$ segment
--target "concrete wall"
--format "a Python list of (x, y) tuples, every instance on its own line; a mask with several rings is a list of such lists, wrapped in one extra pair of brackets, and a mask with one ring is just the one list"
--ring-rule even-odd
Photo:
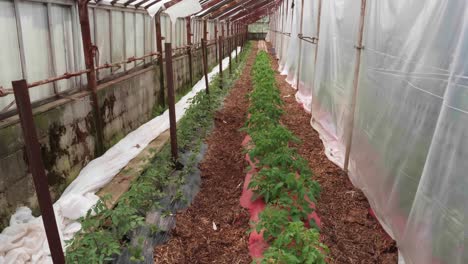
[[(54, 200), (58, 198), (67, 185), (74, 180), (84, 166), (96, 157), (95, 150), (95, 130), (90, 102), (89, 92), (81, 92), (41, 106), (34, 109), (34, 116), (51, 193)], [(98, 94), (104, 127), (104, 146), (109, 148), (130, 132), (154, 117), (156, 110), (160, 104), (157, 99), (160, 91), (159, 70), (154, 64), (145, 68), (100, 85)], [(37, 213), (38, 209), (32, 178), (28, 171), (28, 163), (24, 150), (21, 127), (17, 115), (0, 121), (0, 228), (8, 223), (10, 214), (20, 205), (32, 207)], [(190, 90), (189, 65), (187, 54), (174, 58), (174, 81), (177, 95), (181, 95)], [(201, 50), (196, 50), (193, 55), (193, 78), (194, 82), (198, 81), (202, 76)], [(215, 46), (209, 46), (209, 66), (215, 66)]]

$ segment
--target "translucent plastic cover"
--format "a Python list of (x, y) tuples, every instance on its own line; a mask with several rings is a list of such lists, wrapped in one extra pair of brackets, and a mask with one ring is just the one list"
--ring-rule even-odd
[[(466, 0), (393, 0), (367, 1), (364, 18), (363, 45), (359, 57), (358, 42), (361, 1), (341, 0), (322, 1), (320, 19), (316, 11), (318, 0), (305, 1), (303, 35), (314, 35), (314, 17), (320, 20), (320, 30), (316, 63), (313, 44), (302, 44), (302, 50), (292, 43), (299, 41), (297, 36), (291, 35), (287, 52), (278, 52), (284, 73), (295, 87), (296, 69), (300, 66), (298, 99), (313, 116), (311, 124), (319, 131), (324, 142), (327, 156), (343, 168), (348, 135), (352, 132), (349, 175), (354, 184), (363, 190), (382, 225), (396, 239), (402, 258), (407, 263), (442, 263), (455, 264), (468, 263), (466, 239), (468, 226), (466, 215), (468, 196), (468, 61), (468, 9)], [(278, 26), (285, 11), (280, 9), (271, 16), (276, 19), (269, 23), (273, 30), (282, 30)], [(280, 35), (271, 31), (269, 37), (278, 51), (280, 43), (275, 37)], [(293, 21), (299, 21), (300, 9), (295, 11)], [(353, 107), (352, 96), (356, 96), (355, 111)], [(355, 91), (354, 82), (356, 77), (358, 82)], [(297, 60), (299, 51), (302, 57)], [(359, 71), (355, 76), (356, 66)]]

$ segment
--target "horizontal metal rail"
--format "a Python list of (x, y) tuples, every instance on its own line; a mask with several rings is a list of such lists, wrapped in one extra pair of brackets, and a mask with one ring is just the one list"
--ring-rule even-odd
[[(136, 61), (142, 61), (149, 57), (157, 56), (158, 57), (162, 55), (158, 52), (154, 52), (138, 57), (134, 56), (118, 62), (112, 63), (106, 63), (102, 65), (96, 67), (96, 71), (111, 68), (119, 70), (123, 65), (132, 63)], [(59, 76), (53, 77), (46, 79), (34, 82), (28, 84), (28, 88), (32, 88), (40, 86), (46, 84), (68, 79), (86, 74), (91, 70), (87, 69), (75, 72), (67, 72)], [(190, 49), (193, 50), (197, 50), (202, 48), (202, 43), (194, 43), (196, 44), (181, 46), (182, 47), (173, 48), (174, 52), (182, 50), (186, 50)], [(0, 97), (5, 97), (9, 95), (13, 94), (13, 89), (0, 86)], [(211, 46), (216, 44), (218, 40), (207, 40), (207, 46)], [(237, 37), (239, 35), (233, 35), (231, 36), (225, 37), (225, 40)], [(6, 107), (7, 108), (2, 110), (2, 112), (10, 108), (13, 105), (11, 104)]]
[(305, 36), (302, 34), (298, 34), (298, 38), (306, 42), (313, 44), (318, 44), (318, 40), (320, 40), (316, 37), (313, 37)]
[(274, 30), (270, 30), (270, 31), (281, 34), (285, 35), (289, 37), (291, 36), (291, 33), (285, 32)]
[[(28, 88), (32, 88), (46, 84), (68, 79), (89, 73), (91, 70), (88, 69), (75, 72), (70, 72), (72, 73), (67, 72), (59, 76), (46, 79), (31, 83), (27, 85)], [(117, 68), (117, 69), (121, 68), (121, 65), (128, 64), (137, 61), (144, 60), (149, 57), (160, 56), (160, 52), (153, 52), (140, 57), (131, 57), (125, 60), (111, 64), (107, 63), (100, 66), (96, 67), (96, 70), (100, 70), (110, 68)], [(4, 88), (0, 86), (0, 97), (4, 97), (8, 95), (13, 94), (13, 88)]]

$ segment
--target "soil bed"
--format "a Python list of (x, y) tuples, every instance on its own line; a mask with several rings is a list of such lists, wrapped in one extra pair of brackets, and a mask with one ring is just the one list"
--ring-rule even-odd
[[(244, 170), (245, 166), (243, 150), (241, 143), (246, 134), (238, 130), (246, 123), (248, 103), (247, 95), (252, 87), (250, 74), (256, 54), (257, 45), (253, 44), (251, 51), (246, 60), (246, 64), (239, 79), (234, 84), (224, 103), (223, 109), (217, 112), (214, 122), (215, 126), (213, 131), (206, 141), (209, 147), (204, 160), (200, 166), (202, 173), (202, 187), (190, 208), (176, 216), (176, 227), (172, 233), (172, 237), (167, 244), (156, 248), (154, 256), (155, 263), (175, 263), (179, 264), (188, 263), (250, 263), (251, 259), (248, 252), (248, 239), (249, 219), (248, 212), (240, 206), (239, 199), (241, 195), (243, 182), (245, 175)], [(213, 229), (215, 224), (217, 230)]]
[[(284, 108), (285, 112), (281, 120), (284, 125), (303, 141), (297, 146), (300, 154), (309, 161), (309, 165), (314, 172), (316, 180), (320, 183), (322, 191), (317, 204), (317, 212), (322, 222), (322, 227), (320, 231), (323, 243), (330, 248), (330, 257), (327, 263), (352, 264), (368, 264), (372, 263), (393, 264), (398, 262), (398, 255), (396, 244), (385, 232), (376, 219), (370, 214), (368, 201), (361, 191), (353, 187), (347, 175), (337, 166), (327, 159), (322, 142), (318, 134), (310, 125), (311, 115), (305, 112), (301, 105), (296, 102), (295, 91), (286, 81), (286, 76), (282, 76), (276, 71), (277, 84), (281, 91), (283, 100), (285, 104)], [(271, 56), (273, 69), (278, 69), (278, 61)]]

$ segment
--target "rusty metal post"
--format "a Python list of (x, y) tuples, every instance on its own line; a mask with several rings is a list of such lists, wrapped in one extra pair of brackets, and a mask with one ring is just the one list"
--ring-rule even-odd
[(20, 119), (28, 162), (29, 170), (32, 175), (37, 196), (42, 216), (44, 226), (52, 258), (55, 264), (64, 264), (65, 260), (54, 212), (52, 202), (49, 191), (47, 178), (41, 155), (40, 145), (38, 141), (36, 130), (34, 123), (32, 108), (27, 84), (26, 80), (21, 80), (12, 82), (17, 108)]
[(219, 62), (217, 54), (218, 54), (218, 23), (216, 20), (214, 23), (214, 29), (215, 33), (214, 31), (215, 47), (215, 57), (217, 62)]
[(218, 54), (219, 52), (219, 67), (220, 85), (221, 90), (223, 87), (223, 68), (222, 64), (223, 58), (222, 46), (223, 40), (223, 36), (220, 36), (219, 39), (218, 44), (219, 42)]
[(365, 19), (366, 7), (366, 0), (361, 0), (361, 11), (360, 16), (358, 42), (356, 48), (355, 68), (354, 72), (353, 89), (353, 93), (351, 99), (351, 103), (350, 110), (348, 118), (348, 124), (346, 127), (347, 131), (346, 140), (346, 148), (344, 165), (344, 169), (347, 174), (349, 167), (350, 154), (352, 145), (352, 141), (354, 125), (355, 112), (359, 81), (360, 69), (361, 55), (363, 47), (363, 39)]
[(234, 34), (235, 38), (235, 45), (236, 59), (236, 63), (240, 62), (239, 61), (238, 54), (239, 56), (238, 51), (238, 23), (236, 23), (235, 26), (235, 30)]
[(100, 111), (97, 93), (97, 83), (96, 72), (94, 62), (94, 51), (95, 49), (91, 41), (91, 33), (89, 20), (89, 16), (87, 4), (87, 0), (78, 0), (79, 17), (82, 35), (82, 39), (83, 45), (86, 68), (90, 70), (87, 74), (88, 87), (91, 93), (91, 103), (93, 111), (93, 115), (96, 128), (97, 143), (96, 146), (98, 155), (102, 155), (104, 151), (103, 138), (103, 130), (102, 119)]
[(204, 38), (207, 42), (208, 38), (208, 28), (207, 21), (205, 18), (203, 21), (203, 40)]
[[(204, 39), (206, 43), (205, 43), (207, 48), (208, 45), (208, 21), (205, 19), (203, 19), (203, 35), (202, 39)], [(202, 45), (202, 57), (203, 55), (202, 62), (202, 67), (204, 67), (205, 60), (205, 58), (208, 63), (208, 50), (206, 49), (204, 53), (203, 52), (203, 42)]]
[(156, 40), (157, 50), (160, 54), (158, 59), (159, 73), (160, 88), (159, 97), (159, 101), (164, 108), (166, 106), (165, 99), (165, 90), (164, 69), (164, 65), (163, 52), (162, 39), (163, 41), (161, 26), (161, 14), (162, 13), (158, 12), (155, 17), (156, 36)]
[(245, 25), (245, 34), (244, 39), (245, 37), (245, 42), (249, 41), (248, 40), (248, 25)]
[(221, 25), (222, 29), (222, 34), (221, 34), (223, 41), (221, 46), (222, 48), (222, 53), (223, 57), (222, 55), (223, 59), (225, 55), (225, 32), (224, 23)]
[(190, 83), (192, 86), (193, 84), (193, 68), (192, 49), (192, 36), (193, 34), (191, 32), (191, 19), (190, 17), (186, 17), (186, 22), (187, 40), (187, 45), (189, 46), (187, 54), (188, 54), (189, 65)]
[(233, 26), (229, 24), (231, 23), (229, 22), (227, 22), (227, 43), (228, 47), (229, 67), (229, 74), (232, 75), (232, 47), (231, 38), (232, 36), (230, 34), (230, 26)]
[(177, 128), (175, 106), (175, 102), (174, 79), (173, 74), (172, 51), (172, 45), (170, 42), (165, 44), (165, 49), (166, 71), (167, 76), (168, 98), (169, 110), (170, 128), (171, 150), (172, 157), (174, 162), (177, 162), (178, 158), (177, 134)]
[(205, 80), (206, 89), (206, 93), (209, 94), (209, 86), (208, 71), (207, 52), (208, 52), (207, 47), (207, 41), (206, 39), (202, 39), (202, 53), (203, 59), (202, 57), (203, 64), (203, 68)]
[(244, 49), (243, 37), (242, 32), (243, 24), (241, 23), (239, 26), (239, 38), (241, 49), (241, 53)]

